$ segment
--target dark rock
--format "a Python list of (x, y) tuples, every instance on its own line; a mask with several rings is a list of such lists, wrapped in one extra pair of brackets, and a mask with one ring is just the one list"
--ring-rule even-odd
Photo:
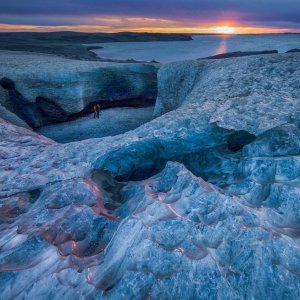
[(87, 50), (91, 51), (92, 50), (102, 49), (105, 47), (97, 46), (86, 46)]
[(205, 58), (203, 59), (221, 59), (239, 57), (250, 56), (257, 55), (272, 54), (276, 54), (279, 52), (276, 50), (267, 50), (265, 51), (249, 51), (243, 52), (239, 51), (235, 52), (220, 54), (216, 55)]
[(11, 79), (4, 77), (0, 79), (0, 85), (1, 85), (3, 89), (10, 90), (14, 90), (15, 88), (15, 84)]
[(287, 53), (299, 53), (300, 51), (300, 49), (299, 49), (295, 48), (297, 49), (292, 49), (286, 52)]

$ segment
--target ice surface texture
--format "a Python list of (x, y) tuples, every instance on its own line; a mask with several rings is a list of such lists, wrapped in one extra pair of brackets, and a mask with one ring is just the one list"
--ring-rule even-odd
[(300, 219), (299, 185), (300, 171), (299, 86), (300, 57), (297, 53), (273, 56), (238, 58), (221, 61), (174, 63), (162, 68), (159, 75), (159, 102), (156, 111), (165, 114), (135, 130), (122, 135), (61, 145), (40, 136), (26, 129), (1, 121), (0, 126), (0, 183), (1, 211), (0, 240), (1, 245), (0, 268), (1, 299), (249, 299), (300, 299), (300, 253), (299, 249)]
[(92, 61), (83, 61), (67, 59), (51, 55), (41, 54), (33, 54), (22, 52), (0, 51), (0, 85), (10, 89), (10, 103), (6, 103), (6, 107), (19, 115), (32, 127), (38, 127), (44, 124), (60, 121), (64, 121), (70, 115), (81, 112), (89, 105), (95, 102), (101, 103), (103, 101), (119, 101), (120, 103), (135, 99), (142, 103), (146, 99), (155, 99), (157, 92), (157, 68), (154, 64), (114, 63), (107, 63)]

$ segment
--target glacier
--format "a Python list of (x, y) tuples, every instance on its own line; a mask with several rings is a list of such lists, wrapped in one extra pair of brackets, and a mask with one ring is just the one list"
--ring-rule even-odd
[(201, 60), (167, 64), (161, 67), (158, 73), (158, 96), (155, 112), (157, 118), (132, 131), (117, 136), (86, 140), (67, 144), (59, 144), (38, 134), (27, 128), (16, 126), (4, 120), (0, 120), (0, 221), (0, 269), (1, 299), (134, 299), (300, 299), (300, 204), (299, 200), (300, 156), (300, 55), (294, 53), (215, 60)]

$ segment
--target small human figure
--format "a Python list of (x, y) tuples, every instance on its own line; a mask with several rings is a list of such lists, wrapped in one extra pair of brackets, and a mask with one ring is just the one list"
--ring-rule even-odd
[(94, 118), (98, 117), (97, 116), (97, 106), (96, 103), (93, 107), (94, 114)]
[(100, 110), (101, 108), (99, 104), (96, 105), (97, 118), (99, 119), (100, 117)]

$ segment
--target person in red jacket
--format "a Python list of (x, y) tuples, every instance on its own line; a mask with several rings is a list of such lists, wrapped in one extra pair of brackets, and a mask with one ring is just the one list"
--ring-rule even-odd
[(99, 104), (95, 104), (93, 107), (94, 114), (94, 118), (98, 118), (99, 120), (100, 116), (100, 110), (101, 108)]
[(97, 104), (93, 105), (94, 117), (95, 119), (97, 116), (97, 105), (95, 105)]
[(100, 117), (100, 110), (101, 108), (99, 104), (97, 104), (96, 107), (97, 118), (99, 119)]

